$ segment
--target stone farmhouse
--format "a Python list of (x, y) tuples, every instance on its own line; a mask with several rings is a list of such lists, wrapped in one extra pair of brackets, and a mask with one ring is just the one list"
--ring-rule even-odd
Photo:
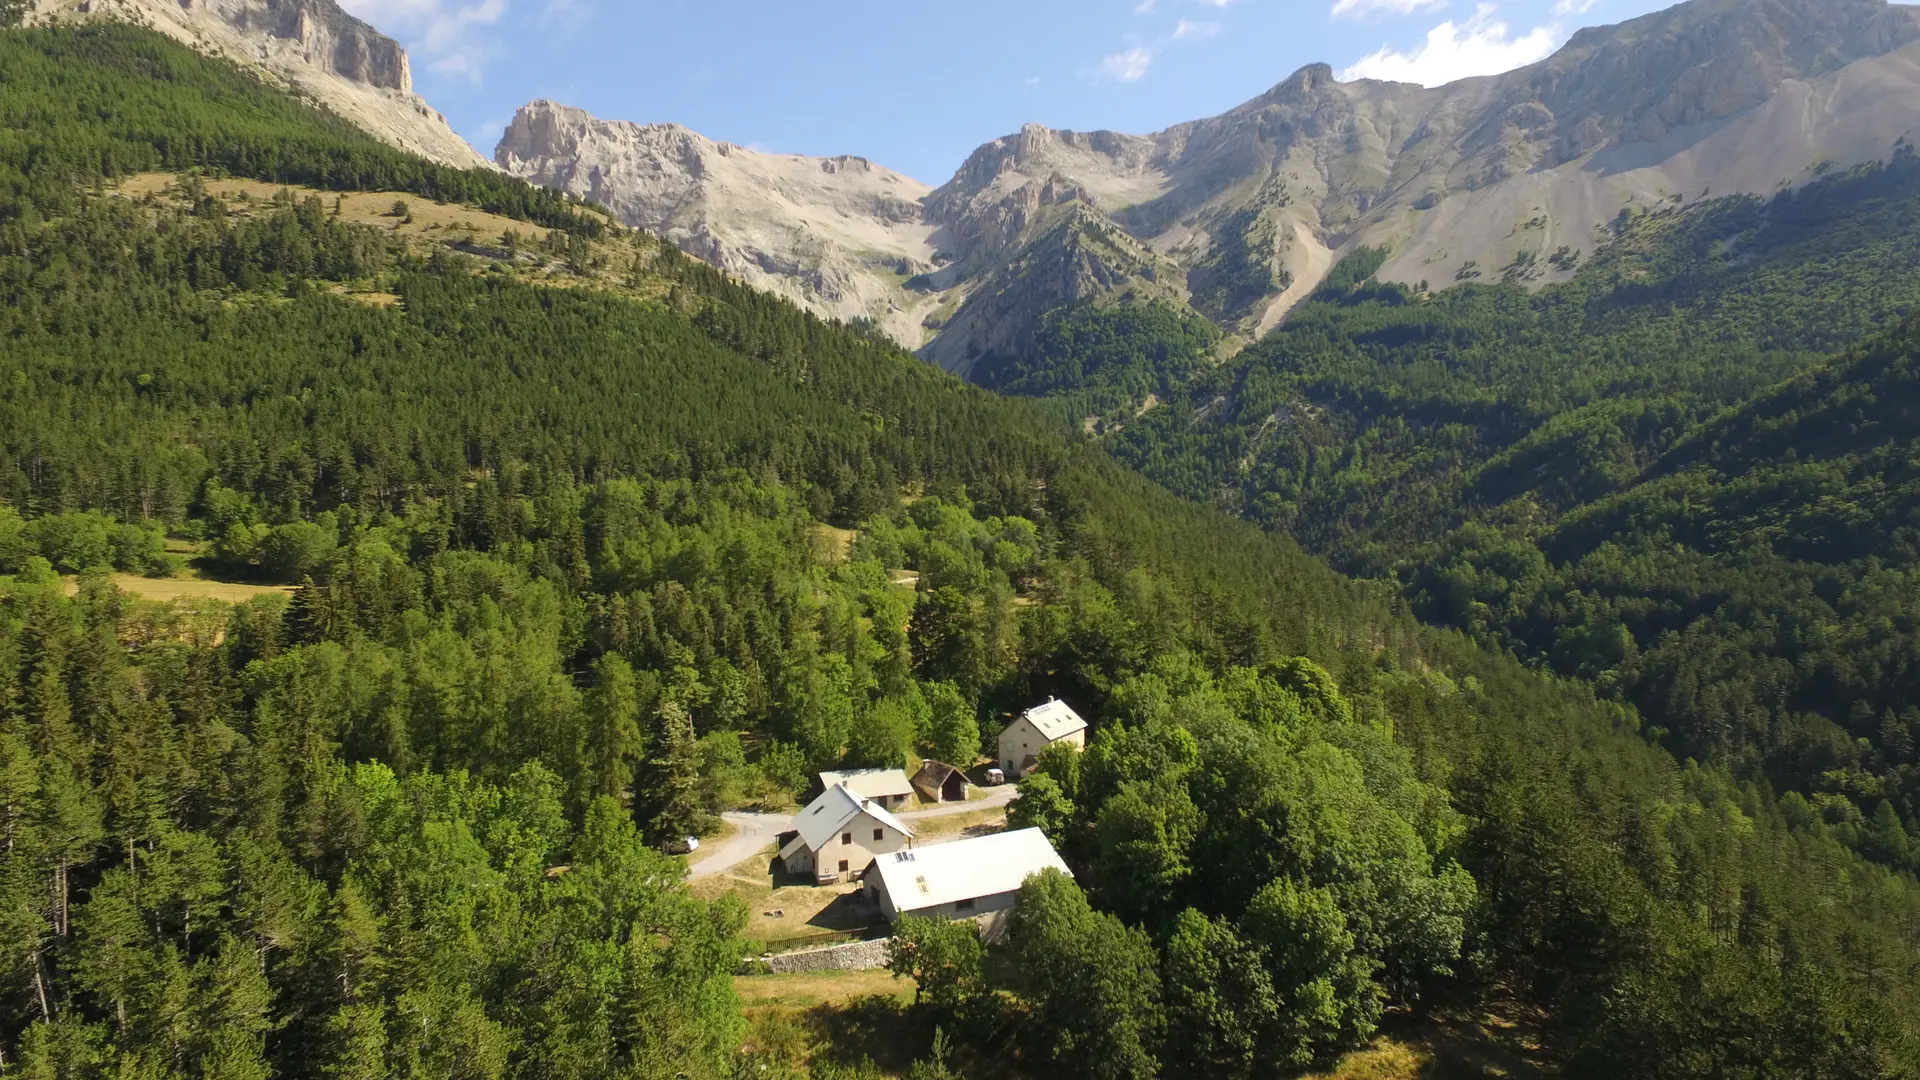
[(898, 852), (911, 845), (913, 831), (878, 802), (860, 797), (845, 784), (834, 784), (794, 817), (792, 839), (783, 845), (778, 855), (789, 873), (801, 875), (811, 874), (819, 885), (853, 879), (868, 869), (877, 857)]
[(1087, 722), (1065, 703), (1054, 698), (1045, 703), (1029, 709), (1005, 728), (999, 736), (998, 745), (1000, 767), (1009, 780), (1023, 778), (1033, 767), (1040, 752), (1047, 747), (1059, 743), (1066, 743), (1078, 749), (1085, 749)]

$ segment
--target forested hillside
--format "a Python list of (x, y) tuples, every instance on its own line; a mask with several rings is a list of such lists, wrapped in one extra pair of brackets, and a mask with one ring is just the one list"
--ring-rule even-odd
[[(1078, 881), (1036, 880), (1012, 930), (1021, 965), (993, 965), (952, 941), (954, 963), (920, 968), (918, 1019), (947, 1033), (916, 1075), (1267, 1075), (1339, 1054), (1391, 1016), (1515, 999), (1548, 1018), (1553, 1057), (1575, 1075), (1912, 1077), (1920, 1051), (1920, 893), (1912, 878), (1855, 856), (1848, 831), (1716, 766), (1681, 765), (1644, 737), (1633, 710), (1400, 615), (1385, 592), (1345, 580), (1289, 541), (1172, 495), (1119, 466), (1046, 408), (968, 387), (874, 340), (743, 288), (647, 237), (617, 238), (633, 259), (626, 291), (544, 285), (513, 259), (418, 248), (302, 196), (237, 213), (214, 197), (122, 198), (110, 182), (134, 169), (215, 170), (320, 188), (395, 186), (589, 234), (600, 219), (497, 180), (465, 189), (144, 30), (1, 31), (0, 431), (0, 1074), (38, 1077), (755, 1077), (872, 1075), (833, 1046), (804, 1062), (746, 1025), (731, 984), (744, 911), (694, 899), (654, 842), (696, 829), (716, 810), (796, 793), (812, 768), (964, 753), (1014, 708), (1057, 693), (1095, 720), (1085, 760), (1052, 761), (1019, 806), (1065, 850)], [(103, 570), (165, 574), (182, 558), (168, 543), (196, 542), (225, 574), (298, 586), (290, 598), (157, 605), (114, 590)], [(333, 168), (341, 160), (386, 162), (371, 180)], [(853, 530), (847, 551), (819, 542), (826, 525)], [(274, 146), (317, 148), (300, 172)]]
[[(1720, 762), (1798, 793), (1875, 857), (1914, 867), (1908, 828), (1920, 818), (1906, 680), (1905, 520), (1899, 482), (1876, 462), (1901, 460), (1899, 361), (1912, 335), (1890, 331), (1920, 306), (1920, 163), (1903, 143), (1889, 160), (1769, 198), (1733, 197), (1619, 220), (1613, 237), (1571, 282), (1527, 294), (1528, 266), (1508, 267), (1502, 285), (1428, 283), (1430, 292), (1370, 282), (1378, 253), (1358, 252), (1277, 332), (1229, 364), (1195, 378), (1112, 440), (1119, 455), (1178, 491), (1225, 504), (1363, 576), (1393, 579), (1423, 618), (1454, 626), (1637, 707), (1676, 753)], [(1772, 386), (1864, 340), (1882, 364), (1835, 360), (1817, 382), (1855, 411), (1767, 446), (1725, 439), (1723, 411), (1775, 399)]]

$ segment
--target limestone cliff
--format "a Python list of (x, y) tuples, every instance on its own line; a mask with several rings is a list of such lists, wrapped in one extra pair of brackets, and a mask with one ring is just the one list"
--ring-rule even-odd
[(762, 288), (785, 295), (823, 315), (844, 319), (865, 318), (915, 348), (926, 334), (921, 325), (939, 304), (938, 298), (907, 284), (935, 271), (940, 260), (920, 205), (928, 186), (857, 157), (816, 158), (763, 153), (711, 140), (677, 125), (602, 121), (580, 110), (540, 101), (521, 108), (496, 149), (496, 164), (514, 175), (606, 205), (625, 223), (670, 238), (684, 250)]
[(35, 0), (35, 16), (42, 19), (117, 18), (144, 24), (197, 48), (252, 67), (301, 92), (390, 145), (457, 167), (487, 167), (489, 163), (449, 127), (444, 117), (414, 93), (407, 54), (396, 42), (341, 9), (333, 0)]
[(1443, 288), (1462, 281), (1506, 279), (1536, 285), (1568, 276), (1622, 212), (1737, 192), (1768, 193), (1829, 169), (1883, 158), (1920, 126), (1920, 11), (1881, 0), (1696, 0), (1618, 25), (1581, 31), (1551, 58), (1519, 70), (1435, 88), (1372, 81), (1338, 82), (1329, 65), (1311, 65), (1230, 112), (1144, 136), (1052, 130), (1035, 124), (981, 147), (936, 191), (856, 159), (779, 158), (713, 143), (678, 127), (611, 124), (543, 102), (528, 107), (500, 145), (499, 162), (514, 173), (606, 203), (632, 224), (669, 233), (687, 250), (835, 316), (866, 315), (946, 367), (964, 373), (984, 353), (1021, 349), (1044, 313), (1062, 304), (1144, 298), (1192, 306), (1246, 341), (1273, 328), (1345, 252), (1363, 245), (1387, 248), (1384, 279)]

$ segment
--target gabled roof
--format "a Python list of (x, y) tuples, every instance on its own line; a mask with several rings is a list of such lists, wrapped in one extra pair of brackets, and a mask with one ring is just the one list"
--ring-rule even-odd
[(953, 774), (960, 771), (957, 766), (931, 759), (925, 759), (915, 775), (914, 780), (937, 786), (943, 784)]
[(1064, 702), (1056, 699), (1051, 699), (1045, 703), (1029, 709), (1022, 715), (1029, 720), (1045, 739), (1051, 742), (1085, 729), (1087, 725), (1086, 721)]
[(876, 769), (826, 771), (819, 774), (823, 788), (830, 788), (843, 783), (857, 796), (868, 799), (912, 795), (913, 789), (903, 769)]
[(798, 839), (810, 850), (818, 850), (844, 829), (847, 824), (864, 813), (909, 837), (914, 835), (910, 828), (878, 804), (860, 798), (842, 784), (830, 787), (794, 817), (792, 826), (799, 834)]
[(909, 912), (966, 899), (984, 897), (1017, 890), (1028, 877), (1050, 867), (1072, 875), (1042, 831), (1036, 827), (929, 846), (878, 856), (873, 865), (896, 911)]

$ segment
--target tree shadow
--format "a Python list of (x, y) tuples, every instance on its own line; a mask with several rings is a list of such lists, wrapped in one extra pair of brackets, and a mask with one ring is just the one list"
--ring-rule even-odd
[(883, 920), (879, 905), (867, 897), (864, 890), (857, 890), (839, 896), (808, 920), (807, 925), (822, 929), (847, 932), (863, 931), (877, 925)]
[(891, 996), (873, 994), (835, 1005), (816, 1006), (808, 1012), (809, 1023), (825, 1037), (823, 1052), (832, 1059), (847, 1064), (870, 1061), (888, 1075), (904, 1075), (931, 1041), (931, 1030), (913, 1009)]

